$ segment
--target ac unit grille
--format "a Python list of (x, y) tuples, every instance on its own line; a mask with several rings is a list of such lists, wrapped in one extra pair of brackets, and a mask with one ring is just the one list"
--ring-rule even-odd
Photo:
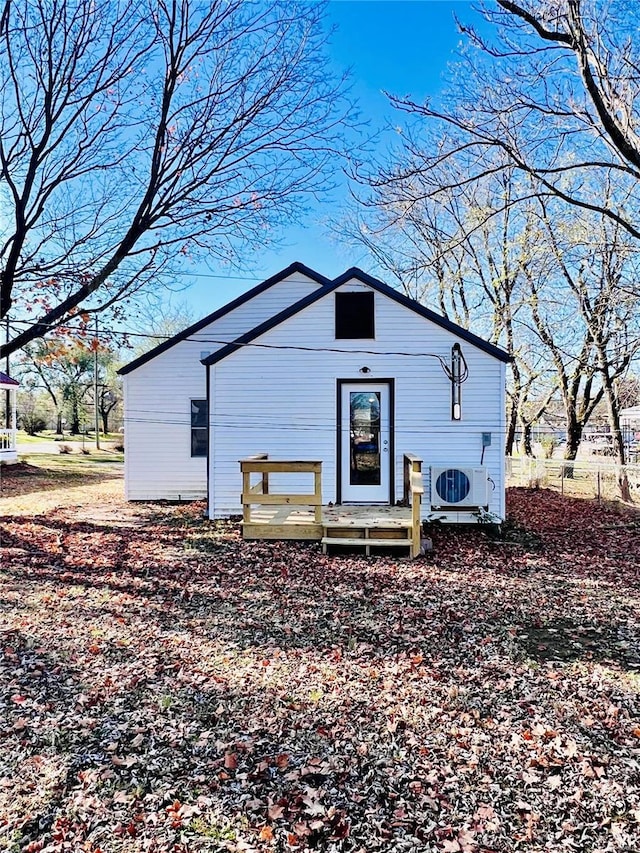
[(435, 488), (438, 496), (447, 503), (459, 503), (467, 497), (471, 489), (471, 484), (467, 475), (463, 470), (450, 468), (444, 471), (437, 477)]

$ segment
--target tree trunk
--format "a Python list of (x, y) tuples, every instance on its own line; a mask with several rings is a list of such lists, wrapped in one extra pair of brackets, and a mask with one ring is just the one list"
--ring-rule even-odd
[(626, 455), (625, 451), (624, 440), (620, 426), (619, 418), (617, 410), (613, 409), (610, 413), (610, 422), (614, 447), (616, 454), (616, 460), (619, 466), (617, 474), (618, 485), (621, 499), (626, 502), (631, 502), (631, 497), (630, 486), (626, 470)]
[(619, 466), (617, 479), (621, 499), (626, 502), (631, 502), (630, 486), (625, 467), (626, 459), (624, 440), (620, 424), (619, 412), (614, 385), (607, 369), (603, 369), (603, 381), (607, 406), (608, 421), (612, 437), (616, 460)]
[(62, 410), (56, 408), (56, 434), (60, 435), (60, 436), (64, 435), (63, 426), (63, 419)]
[(574, 417), (572, 412), (567, 412), (566, 427), (567, 437), (564, 458), (566, 461), (564, 468), (564, 476), (569, 479), (573, 479), (574, 467), (573, 462), (575, 461), (582, 436), (583, 430), (583, 425)]
[(71, 403), (70, 434), (80, 434), (80, 423), (79, 402), (76, 394), (74, 393), (71, 398)]
[(520, 446), (520, 452), (529, 457), (533, 457), (532, 442), (532, 427), (531, 423), (521, 423), (522, 435)]
[(509, 412), (506, 437), (506, 455), (511, 456), (513, 452), (517, 423), (517, 412), (516, 408), (513, 404)]
[(102, 422), (102, 429), (104, 436), (108, 435), (109, 431), (108, 426), (108, 422), (110, 411), (103, 408), (100, 411)]

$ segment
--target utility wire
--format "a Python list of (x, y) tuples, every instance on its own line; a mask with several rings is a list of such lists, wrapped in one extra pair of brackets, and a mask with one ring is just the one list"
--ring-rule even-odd
[[(316, 347), (297, 345), (282, 345), (251, 342), (242, 342), (235, 340), (224, 340), (216, 338), (186, 336), (179, 340), (202, 344), (215, 344), (221, 347), (232, 345), (237, 348), (248, 347), (271, 350), (288, 351), (318, 352), (380, 356), (391, 356), (429, 358), (434, 358), (439, 362), (448, 379), (452, 381), (451, 369), (444, 356), (437, 353), (423, 352), (389, 351), (358, 349), (346, 349), (334, 347)], [(106, 336), (114, 334), (118, 335), (156, 339), (163, 341), (168, 340), (167, 336), (138, 333), (103, 328), (97, 333), (87, 333), (91, 337)], [(468, 378), (468, 366), (463, 356), (463, 369), (458, 381), (462, 383)], [(29, 324), (25, 321), (11, 321), (14, 323)]]
[[(193, 425), (187, 417), (181, 418), (168, 418), (136, 417), (126, 416), (124, 420), (125, 424), (153, 424), (161, 426), (171, 425), (182, 426), (194, 429), (204, 429), (208, 427), (218, 427), (233, 430), (263, 430), (268, 429), (287, 430), (336, 433), (338, 426), (336, 422), (319, 424), (299, 424), (294, 421), (270, 422), (225, 421), (211, 420), (206, 424), (202, 426)], [(444, 428), (437, 429), (427, 428), (422, 424), (400, 424), (396, 421), (394, 425), (394, 431), (429, 436), (440, 435), (451, 436), (451, 430)], [(484, 422), (473, 423), (469, 422), (463, 432), (489, 431), (497, 435), (506, 435), (507, 432), (502, 424), (488, 424)]]

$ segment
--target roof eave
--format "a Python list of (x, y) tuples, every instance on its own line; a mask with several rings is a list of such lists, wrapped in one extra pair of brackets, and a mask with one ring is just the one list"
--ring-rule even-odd
[(322, 288), (331, 282), (327, 278), (301, 263), (296, 261), (286, 268), (270, 277), (245, 293), (188, 327), (122, 367), (117, 372), (121, 375), (127, 375), (180, 342), (186, 339), (232, 311), (279, 282), (296, 273), (302, 274), (314, 281)]
[(351, 268), (331, 282), (308, 295), (291, 306), (238, 338), (200, 361), (203, 365), (210, 366), (219, 362), (242, 347), (335, 290), (343, 284), (354, 278), (386, 295), (426, 319), (436, 324), (495, 358), (505, 363), (513, 362), (513, 358), (510, 354), (420, 304), (357, 268)]
[(383, 293), (411, 310), (491, 355), (501, 361), (508, 363), (514, 362), (514, 358), (511, 354), (489, 342), (443, 316), (401, 293), (393, 288), (356, 267), (352, 267), (332, 282), (336, 288), (354, 278), (355, 278)]

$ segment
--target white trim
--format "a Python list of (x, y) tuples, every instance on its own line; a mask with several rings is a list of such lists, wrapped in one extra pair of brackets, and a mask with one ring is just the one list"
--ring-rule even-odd
[(506, 364), (502, 362), (500, 372), (500, 406), (499, 419), (501, 423), (501, 428), (499, 432), (500, 439), (499, 446), (500, 484), (495, 484), (495, 488), (499, 490), (499, 513), (502, 519), (506, 519), (506, 494), (505, 490), (506, 482), (506, 378)]
[(131, 500), (130, 492), (131, 484), (131, 477), (129, 471), (131, 455), (128, 448), (129, 443), (129, 430), (127, 426), (127, 419), (126, 414), (128, 410), (128, 377), (126, 374), (123, 378), (123, 410), (124, 414), (123, 423), (124, 468), (125, 500)]

